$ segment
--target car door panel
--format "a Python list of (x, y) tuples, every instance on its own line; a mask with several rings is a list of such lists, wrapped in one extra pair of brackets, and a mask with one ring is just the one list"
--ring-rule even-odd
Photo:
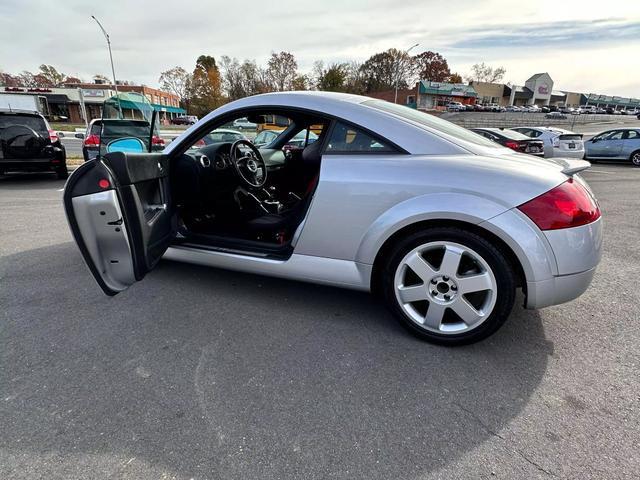
[(177, 222), (170, 196), (168, 158), (161, 154), (135, 154), (119, 152), (105, 155), (102, 160), (93, 160), (84, 164), (73, 173), (65, 188), (64, 200), (67, 216), (73, 235), (92, 273), (103, 290), (109, 295), (114, 295), (142, 278), (155, 266), (175, 237)]

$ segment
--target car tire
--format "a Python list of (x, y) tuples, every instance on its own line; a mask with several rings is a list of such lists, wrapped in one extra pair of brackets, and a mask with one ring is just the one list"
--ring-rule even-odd
[(68, 178), (69, 174), (66, 166), (64, 167), (55, 171), (57, 179), (64, 180), (65, 180)]
[[(510, 315), (515, 299), (516, 279), (514, 269), (503, 252), (483, 237), (463, 229), (451, 227), (437, 227), (423, 230), (407, 236), (394, 245), (382, 270), (381, 287), (386, 305), (405, 328), (418, 337), (433, 343), (451, 346), (475, 343), (489, 336), (498, 330)], [(441, 254), (440, 264), (435, 267)]]
[(630, 155), (630, 160), (633, 165), (637, 167), (640, 167), (640, 150), (637, 150)]

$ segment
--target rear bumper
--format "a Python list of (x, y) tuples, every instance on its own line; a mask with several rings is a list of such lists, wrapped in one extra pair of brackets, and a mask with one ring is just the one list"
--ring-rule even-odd
[(22, 159), (18, 160), (12, 159), (0, 159), (0, 169), (7, 171), (34, 171), (53, 170), (64, 167), (66, 164), (65, 160), (57, 159)]
[(527, 293), (526, 308), (535, 309), (561, 304), (577, 298), (585, 292), (589, 286), (597, 269), (595, 267), (586, 271), (568, 275), (556, 276), (549, 279), (537, 282), (531, 282), (527, 281)]
[(564, 303), (579, 297), (589, 286), (601, 258), (603, 237), (603, 227), (601, 218), (594, 222), (583, 226), (573, 228), (545, 231), (544, 233), (554, 253), (559, 274), (549, 279), (538, 281), (527, 281), (527, 308), (537, 308)]
[(553, 157), (562, 158), (583, 159), (585, 155), (585, 149), (579, 150), (562, 150), (554, 147), (553, 152)]

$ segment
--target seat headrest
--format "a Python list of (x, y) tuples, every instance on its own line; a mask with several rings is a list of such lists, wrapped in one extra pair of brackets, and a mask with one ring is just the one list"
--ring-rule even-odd
[(315, 141), (305, 147), (302, 153), (302, 159), (305, 164), (311, 164), (316, 165), (320, 163), (321, 157), (321, 153), (322, 141)]

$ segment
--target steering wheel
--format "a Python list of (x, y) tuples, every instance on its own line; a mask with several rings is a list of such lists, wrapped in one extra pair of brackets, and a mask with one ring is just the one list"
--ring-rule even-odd
[[(260, 188), (265, 185), (267, 178), (267, 169), (265, 161), (257, 148), (248, 140), (241, 139), (232, 144), (230, 154), (231, 161), (235, 168), (237, 175), (249, 186), (255, 188)], [(243, 152), (240, 147), (246, 147)]]

